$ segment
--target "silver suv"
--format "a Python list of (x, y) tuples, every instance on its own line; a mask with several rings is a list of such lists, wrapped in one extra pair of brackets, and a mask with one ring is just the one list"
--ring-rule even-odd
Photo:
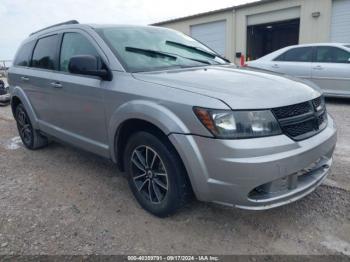
[(57, 139), (110, 159), (127, 172), (130, 188), (142, 207), (153, 214), (161, 217), (169, 215), (185, 204), (193, 194), (198, 199), (250, 210), (262, 210), (287, 204), (303, 197), (313, 191), (326, 177), (332, 162), (332, 155), (336, 142), (336, 129), (333, 121), (326, 111), (325, 102), (320, 90), (302, 82), (270, 74), (238, 68), (201, 43), (177, 31), (154, 27), (83, 25), (74, 20), (32, 33), (22, 44), (9, 71), (12, 110), (24, 145), (30, 149), (37, 149), (47, 145), (49, 140)]

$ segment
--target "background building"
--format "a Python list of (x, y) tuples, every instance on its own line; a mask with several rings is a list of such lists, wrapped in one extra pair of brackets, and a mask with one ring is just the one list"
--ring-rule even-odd
[(186, 17), (155, 23), (154, 25), (166, 27), (175, 29), (189, 35), (207, 45), (222, 55), (224, 55), (232, 61), (239, 58), (241, 54), (245, 55), (248, 60), (253, 60), (280, 48), (290, 45), (297, 44), (324, 42), (343, 42), (350, 43), (350, 0), (264, 0), (257, 2), (208, 12)]

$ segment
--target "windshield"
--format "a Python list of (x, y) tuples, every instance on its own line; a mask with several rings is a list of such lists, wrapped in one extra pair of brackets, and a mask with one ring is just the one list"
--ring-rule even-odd
[(227, 64), (228, 62), (213, 51), (207, 47), (186, 35), (176, 31), (162, 28), (152, 27), (130, 27), (126, 28), (122, 27), (97, 28), (96, 30), (99, 34), (106, 42), (127, 70), (131, 72), (141, 72), (170, 69), (175, 68), (193, 67), (207, 65)]

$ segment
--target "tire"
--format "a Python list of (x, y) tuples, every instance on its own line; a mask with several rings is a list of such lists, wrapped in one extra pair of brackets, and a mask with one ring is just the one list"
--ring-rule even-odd
[(34, 129), (26, 111), (23, 105), (24, 104), (20, 104), (16, 107), (15, 112), (15, 117), (19, 134), (24, 145), (29, 149), (33, 150), (38, 149), (44, 147), (48, 145), (48, 139), (39, 133), (39, 131)]
[(174, 213), (186, 203), (191, 195), (191, 188), (187, 178), (185, 169), (180, 158), (175, 150), (166, 138), (160, 139), (154, 135), (146, 132), (139, 132), (134, 134), (129, 138), (124, 154), (124, 166), (128, 175), (128, 180), (130, 188), (139, 204), (147, 211), (158, 217), (165, 217)]

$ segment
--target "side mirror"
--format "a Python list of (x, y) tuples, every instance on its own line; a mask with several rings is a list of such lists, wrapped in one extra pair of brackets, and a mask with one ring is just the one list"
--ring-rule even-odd
[(89, 55), (75, 55), (77, 56), (72, 56), (69, 61), (68, 69), (70, 73), (75, 74), (87, 75), (100, 77), (101, 79), (110, 81), (112, 79), (111, 74), (108, 70), (103, 68), (101, 60), (96, 58), (95, 56)]

